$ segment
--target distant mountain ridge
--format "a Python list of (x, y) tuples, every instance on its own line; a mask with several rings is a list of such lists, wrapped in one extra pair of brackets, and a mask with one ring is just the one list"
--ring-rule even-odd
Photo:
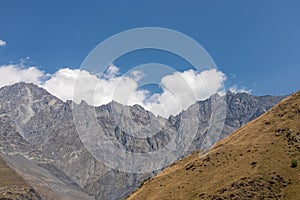
[[(262, 114), (281, 100), (283, 96), (268, 96), (256, 97), (246, 93), (238, 94), (227, 92), (224, 97), (214, 96), (204, 101), (197, 102), (176, 116), (172, 116), (167, 119), (154, 116), (151, 112), (145, 110), (140, 106), (125, 106), (115, 102), (97, 107), (93, 107), (85, 103), (75, 104), (71, 101), (64, 102), (50, 94), (45, 90), (33, 84), (19, 83), (10, 86), (0, 88), (0, 145), (2, 154), (9, 165), (15, 167), (20, 175), (34, 187), (44, 199), (72, 199), (76, 197), (82, 199), (117, 199), (125, 197), (133, 191), (146, 179), (152, 176), (158, 172), (138, 173), (127, 173), (112, 169), (95, 159), (80, 140), (73, 118), (73, 106), (80, 106), (83, 110), (90, 109), (95, 110), (98, 122), (102, 129), (104, 134), (112, 138), (117, 146), (132, 152), (144, 152), (155, 151), (170, 142), (171, 137), (186, 134), (196, 135), (193, 142), (183, 156), (197, 149), (208, 149), (215, 143), (246, 123)], [(212, 107), (217, 106), (220, 98), (225, 98), (227, 104), (226, 115), (220, 135), (215, 135), (206, 131), (209, 125), (212, 114)], [(147, 133), (154, 136), (141, 139), (136, 139), (132, 137)], [(11, 133), (13, 137), (1, 137)]]

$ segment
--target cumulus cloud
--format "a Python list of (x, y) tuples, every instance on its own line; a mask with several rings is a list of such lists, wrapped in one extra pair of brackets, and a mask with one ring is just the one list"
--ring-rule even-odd
[(1, 39), (0, 40), (0, 47), (2, 47), (6, 46), (6, 41), (5, 41)]
[(138, 81), (146, 75), (141, 71), (139, 70), (134, 70), (130, 72), (130, 77), (137, 81)]
[(109, 65), (105, 72), (104, 77), (110, 79), (110, 78), (114, 78), (120, 74), (119, 69), (118, 67), (112, 64), (110, 65)]
[(236, 85), (234, 85), (230, 87), (229, 90), (234, 93), (246, 93), (251, 94), (251, 89), (247, 89), (244, 87), (240, 87)]
[(126, 105), (131, 105), (138, 104), (158, 115), (165, 117), (177, 114), (199, 100), (203, 100), (216, 93), (221, 92), (223, 87), (222, 83), (226, 78), (225, 74), (215, 69), (207, 70), (200, 73), (193, 70), (181, 72), (175, 72), (171, 74), (163, 76), (159, 84), (163, 92), (151, 94), (151, 91), (144, 89), (140, 89), (139, 82), (145, 75), (142, 71), (134, 71), (122, 76), (120, 73), (119, 68), (114, 65), (109, 66), (105, 73), (101, 76), (93, 74), (85, 70), (64, 68), (59, 70), (53, 74), (49, 75), (40, 70), (35, 67), (24, 67), (22, 63), (18, 65), (10, 65), (0, 66), (0, 87), (22, 81), (34, 83), (43, 87), (52, 94), (64, 101), (68, 100), (72, 100), (79, 104), (84, 99), (88, 104), (97, 106), (109, 103), (113, 100)]
[(154, 94), (149, 98), (140, 103), (147, 109), (152, 111), (154, 113), (166, 117), (172, 114), (174, 115), (189, 107), (191, 105), (197, 101), (206, 99), (212, 95), (221, 91), (222, 91), (222, 84), (226, 77), (224, 73), (215, 69), (207, 70), (200, 73), (193, 70), (190, 70), (182, 72), (176, 72), (172, 74), (164, 76), (161, 80), (160, 84), (161, 84), (163, 91), (161, 94)]
[(84, 100), (89, 104), (97, 106), (109, 103), (113, 100), (117, 101), (123, 104), (128, 104), (129, 94), (134, 94), (138, 86), (137, 82), (131, 78), (126, 76), (116, 76), (111, 73), (111, 71), (107, 71), (108, 75), (104, 78), (100, 78), (95, 75), (88, 72), (84, 70), (63, 68), (58, 71), (48, 80), (43, 84), (44, 88), (59, 98), (65, 101), (71, 99), (78, 103), (82, 100)]
[(19, 82), (23, 81), (21, 82), (33, 83), (39, 85), (40, 85), (42, 81), (46, 75), (43, 71), (38, 70), (37, 68), (32, 66), (30, 67), (25, 67), (21, 64), (17, 64), (17, 65), (12, 64), (10, 65), (4, 65), (0, 66), (0, 87), (13, 84)]

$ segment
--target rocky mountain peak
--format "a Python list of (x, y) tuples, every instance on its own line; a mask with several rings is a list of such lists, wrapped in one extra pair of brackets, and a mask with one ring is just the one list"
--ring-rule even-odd
[[(67, 196), (61, 191), (66, 191), (70, 200), (75, 196), (80, 196), (84, 199), (88, 199), (92, 196), (96, 199), (119, 199), (126, 196), (140, 185), (142, 181), (157, 172), (133, 173), (123, 172), (118, 169), (112, 169), (93, 155), (83, 143), (81, 136), (85, 136), (97, 145), (99, 138), (110, 138), (115, 146), (126, 151), (137, 153), (154, 152), (165, 147), (172, 142), (172, 148), (178, 149), (169, 155), (167, 159), (174, 160), (178, 159), (180, 154), (185, 155), (197, 149), (208, 149), (216, 142), (225, 137), (242, 125), (259, 116), (283, 98), (271, 96), (258, 97), (247, 94), (237, 94), (229, 93), (225, 96), (214, 95), (209, 99), (197, 102), (176, 116), (171, 116), (167, 119), (156, 116), (139, 105), (127, 106), (113, 101), (108, 104), (96, 107), (84, 103), (78, 104), (71, 101), (64, 102), (53, 96), (43, 89), (33, 84), (18, 83), (11, 86), (7, 86), (0, 89), (0, 115), (7, 117), (0, 124), (0, 134), (4, 135), (8, 126), (14, 135), (20, 135), (20, 137), (11, 137), (6, 140), (0, 141), (1, 151), (9, 163), (22, 173), (31, 173), (27, 180), (40, 192), (37, 183), (46, 185), (50, 189), (64, 198)], [(209, 131), (212, 124), (212, 115), (224, 117), (222, 126), (214, 126), (214, 131)], [(14, 149), (20, 153), (18, 157), (10, 155), (10, 144), (14, 144)], [(88, 130), (94, 131), (95, 135), (91, 139)], [(21, 160), (26, 163), (27, 168), (20, 165)], [(30, 151), (38, 152), (28, 157)], [(41, 174), (46, 174), (45, 179), (40, 179)], [(105, 154), (114, 156), (112, 151)], [(95, 125), (100, 128), (95, 133)], [(226, 108), (221, 110), (225, 113), (220, 113), (220, 108)], [(57, 183), (61, 187), (54, 187)], [(35, 171), (29, 170), (33, 167)], [(9, 121), (10, 126), (6, 125)], [(82, 128), (83, 133), (79, 132)]]
[(46, 90), (32, 83), (19, 82), (10, 86), (6, 86), (1, 88), (0, 91), (0, 95), (3, 96), (9, 96), (10, 98), (14, 97), (17, 99), (21, 97), (22, 96), (26, 96), (31, 97), (34, 99), (40, 99), (44, 96), (46, 95), (50, 95)]

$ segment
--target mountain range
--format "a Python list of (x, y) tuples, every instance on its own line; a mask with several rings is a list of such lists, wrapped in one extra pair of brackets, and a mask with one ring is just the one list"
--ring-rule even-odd
[[(96, 107), (89, 105), (83, 101), (79, 105), (69, 100), (64, 102), (49, 93), (45, 90), (33, 84), (23, 83), (17, 83), (10, 86), (6, 86), (0, 89), (0, 143), (1, 157), (5, 160), (6, 164), (26, 181), (42, 199), (121, 199), (126, 197), (135, 190), (146, 180), (152, 177), (172, 163), (197, 150), (206, 151), (219, 141), (242, 126), (266, 112), (285, 97), (281, 96), (255, 96), (245, 93), (235, 94), (229, 91), (224, 96), (214, 95), (206, 100), (197, 102), (179, 114), (166, 119), (155, 115), (138, 105), (126, 106), (113, 101), (109, 104)], [(84, 142), (91, 142), (98, 141), (96, 136), (88, 137), (83, 130), (90, 130), (96, 132), (101, 137), (110, 138), (114, 146), (127, 152), (138, 153), (154, 152), (171, 144), (171, 148), (175, 149), (166, 160), (159, 160), (158, 165), (151, 168), (141, 163), (132, 173), (130, 164), (119, 168), (100, 161)], [(115, 152), (105, 152), (106, 157), (115, 156)], [(96, 123), (100, 131), (94, 129)], [(90, 118), (91, 112), (94, 119)]]

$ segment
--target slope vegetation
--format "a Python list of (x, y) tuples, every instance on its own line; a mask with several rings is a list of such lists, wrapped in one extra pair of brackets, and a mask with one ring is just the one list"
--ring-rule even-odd
[(247, 124), (221, 141), (215, 144), (213, 148), (209, 151), (204, 153), (195, 152), (162, 172), (155, 177), (147, 181), (135, 192), (127, 199), (234, 199), (300, 199), (300, 95), (299, 91), (282, 101), (268, 112)]
[(33, 200), (40, 199), (39, 195), (38, 195), (32, 187), (21, 177), (15, 172), (10, 168), (8, 167), (1, 157), (0, 158), (0, 199), (6, 200), (21, 199), (25, 200), (28, 199)]

